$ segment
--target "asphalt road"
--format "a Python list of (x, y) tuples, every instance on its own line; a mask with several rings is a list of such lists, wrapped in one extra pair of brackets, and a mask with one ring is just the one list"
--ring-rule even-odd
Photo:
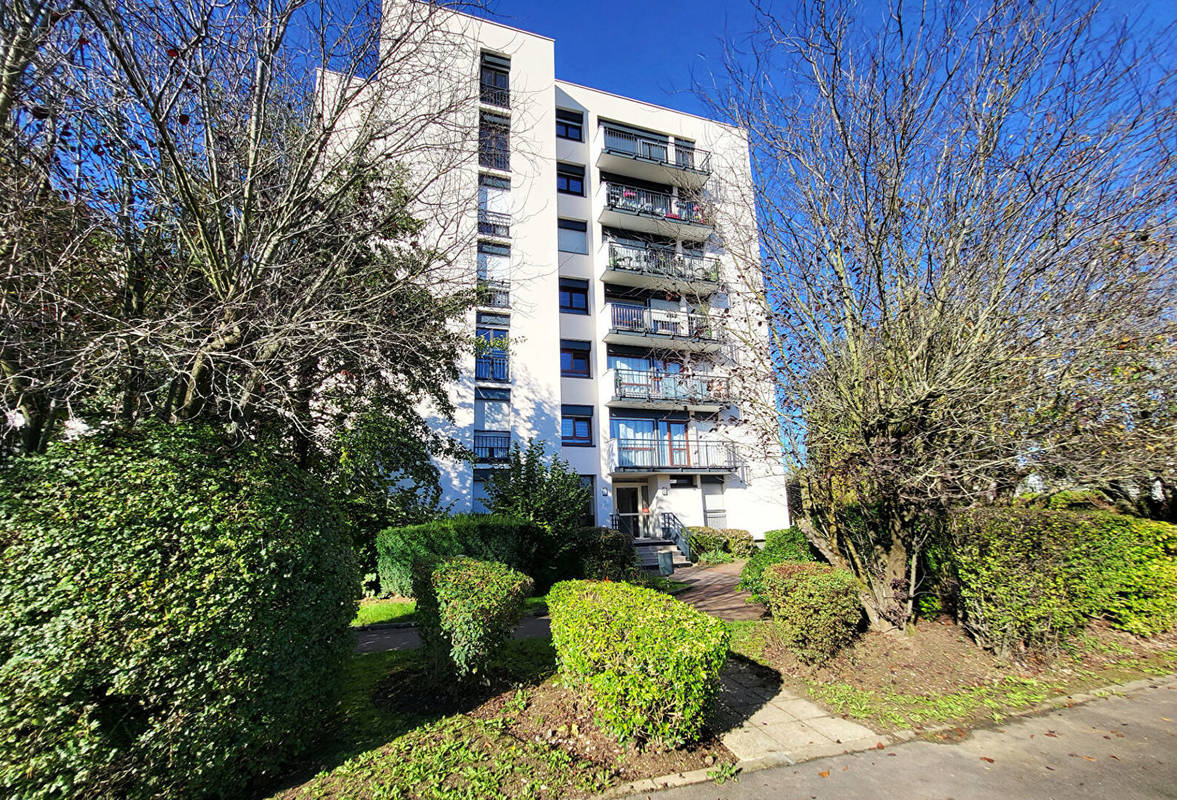
[(632, 796), (657, 800), (728, 800), (774, 798), (785, 800), (851, 800), (855, 798), (892, 800), (1082, 800), (1089, 798), (1116, 800), (1153, 800), (1177, 797), (1177, 678), (1167, 677), (1124, 695), (1095, 700), (1035, 717), (1021, 718), (995, 729), (978, 731), (963, 741), (947, 745), (914, 741), (886, 748), (740, 774), (737, 782), (699, 784)]

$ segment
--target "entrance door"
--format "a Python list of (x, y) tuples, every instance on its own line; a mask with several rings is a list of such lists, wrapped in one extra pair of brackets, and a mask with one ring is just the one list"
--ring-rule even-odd
[(637, 538), (647, 537), (649, 533), (648, 488), (644, 486), (614, 486), (615, 510), (619, 530)]
[(689, 449), (687, 435), (687, 422), (665, 422), (663, 425), (669, 465), (674, 466), (690, 466)]

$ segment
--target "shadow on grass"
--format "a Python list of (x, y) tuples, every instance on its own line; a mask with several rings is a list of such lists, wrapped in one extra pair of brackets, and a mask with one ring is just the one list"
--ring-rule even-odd
[(304, 783), (320, 772), (331, 770), (356, 756), (378, 748), (418, 728), (443, 717), (471, 711), (494, 695), (513, 687), (538, 685), (555, 673), (555, 654), (549, 638), (511, 640), (492, 666), (493, 683), (484, 690), (466, 693), (453, 702), (417, 702), (418, 711), (406, 710), (404, 702), (394, 702), (398, 687), (404, 685), (412, 687), (414, 679), (425, 674), (426, 665), (420, 649), (354, 654), (346, 665), (337, 713), (321, 723), (325, 733), (319, 747), (288, 767), (277, 780), (257, 788), (256, 797), (268, 797)]

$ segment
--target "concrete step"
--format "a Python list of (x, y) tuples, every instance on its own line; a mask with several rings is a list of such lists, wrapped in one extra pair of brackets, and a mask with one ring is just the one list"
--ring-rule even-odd
[(683, 567), (690, 566), (690, 562), (682, 554), (673, 543), (665, 540), (636, 540), (635, 545), (635, 551), (639, 565), (646, 567), (658, 567), (658, 553), (663, 552), (668, 552), (672, 554), (675, 567)]

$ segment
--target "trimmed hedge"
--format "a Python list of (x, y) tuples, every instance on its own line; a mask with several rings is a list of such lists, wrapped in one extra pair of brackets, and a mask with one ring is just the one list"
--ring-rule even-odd
[(981, 644), (1000, 653), (1043, 648), (1050, 650), (1093, 618), (1107, 618), (1113, 625), (1141, 636), (1169, 630), (1177, 621), (1177, 526), (1130, 516), (1100, 512), (1088, 513), (1034, 508), (984, 507), (958, 511), (948, 518), (964, 624)]
[(450, 677), (461, 683), (485, 673), (492, 659), (509, 639), (522, 613), (524, 602), (534, 587), (533, 579), (500, 563), (485, 562), (465, 557), (459, 557), (439, 562), (419, 562), (414, 569), (414, 591), (417, 598), (418, 624), (426, 654), (438, 669), (438, 677), (448, 686)]
[(822, 564), (812, 563), (787, 562), (768, 567), (763, 573), (765, 591), (778, 633), (782, 641), (799, 660), (811, 664), (827, 661), (853, 640), (862, 617), (861, 584), (850, 571)]
[(584, 578), (596, 580), (625, 580), (637, 566), (637, 560), (631, 537), (626, 533), (605, 527), (590, 527), (581, 529), (578, 536), (580, 553), (580, 573)]
[(530, 568), (536, 545), (544, 535), (539, 526), (527, 521), (510, 517), (471, 514), (454, 516), (418, 525), (389, 528), (378, 534), (376, 542), (378, 571), (382, 594), (413, 597), (413, 566), (420, 561), (436, 562), (443, 559), (461, 556), (502, 563), (526, 573)]
[(752, 601), (766, 605), (768, 601), (764, 588), (763, 573), (766, 568), (775, 564), (787, 562), (810, 562), (814, 561), (811, 549), (803, 532), (795, 527), (765, 532), (764, 547), (752, 554), (742, 570), (738, 588), (752, 593)]
[(651, 741), (670, 748), (698, 739), (708, 711), (719, 689), (719, 675), (728, 655), (729, 634), (725, 623), (662, 593), (622, 583), (587, 581), (569, 581), (555, 584), (548, 596), (553, 641), (561, 671), (571, 686), (588, 694), (595, 708), (597, 723), (621, 740)]
[(254, 448), (232, 449), (210, 428), (145, 425), (134, 433), (104, 432), (5, 463), (0, 478), (0, 535), (4, 539), (3, 579), (0, 583), (0, 795), (25, 798), (90, 797), (131, 798), (237, 796), (310, 744), (333, 705), (342, 670), (355, 645), (347, 625), (356, 613), (360, 578), (347, 530), (320, 485), (307, 474)]
[(734, 559), (749, 558), (757, 549), (750, 531), (739, 529), (717, 529), (705, 526), (691, 526), (685, 528), (692, 556), (696, 561), (701, 553), (731, 553)]

